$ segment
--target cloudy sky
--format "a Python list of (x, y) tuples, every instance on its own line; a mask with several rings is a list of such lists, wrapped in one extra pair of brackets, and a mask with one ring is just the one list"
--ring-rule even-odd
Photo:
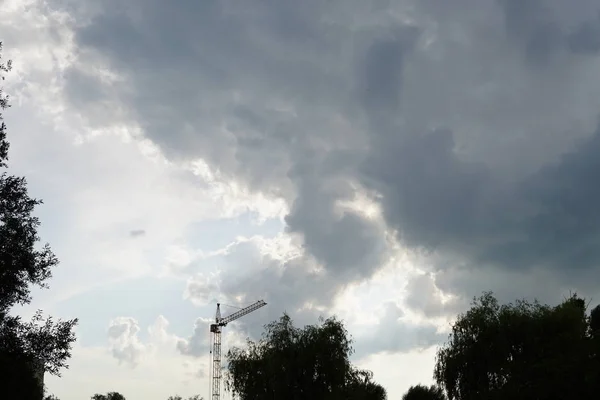
[(15, 65), (4, 84), (14, 106), (4, 114), (10, 130), (12, 172), (27, 176), (32, 194), (46, 201), (39, 209), (43, 240), (50, 242), (61, 262), (47, 291), (36, 292), (33, 305), (18, 311), (27, 316), (37, 307), (59, 318), (81, 318), (70, 368), (61, 378), (47, 377), (49, 389), (63, 400), (85, 399), (97, 392), (120, 391), (129, 399), (162, 400), (173, 393), (208, 395), (208, 325), (217, 301), (239, 307), (263, 298), (269, 305), (226, 328), (225, 349), (260, 334), (261, 326), (287, 311), (299, 325), (316, 322), (318, 315), (343, 317), (355, 340), (355, 363), (372, 370), (394, 399), (415, 383), (430, 383), (436, 344), (445, 339), (449, 322), (476, 294), (492, 289), (503, 302), (525, 297), (556, 303), (572, 289), (600, 302), (600, 187), (594, 173), (600, 173), (600, 5), (597, 0), (331, 0), (327, 1), (227, 0), (0, 0), (0, 39)]

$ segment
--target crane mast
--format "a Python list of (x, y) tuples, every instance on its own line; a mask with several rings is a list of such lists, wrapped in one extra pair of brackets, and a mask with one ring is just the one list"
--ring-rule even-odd
[(212, 365), (211, 392), (212, 400), (220, 400), (221, 372), (221, 338), (222, 328), (228, 324), (266, 305), (266, 303), (262, 299), (224, 318), (221, 317), (220, 306), (218, 302), (215, 317), (215, 323), (210, 325), (210, 331), (213, 337), (212, 360)]

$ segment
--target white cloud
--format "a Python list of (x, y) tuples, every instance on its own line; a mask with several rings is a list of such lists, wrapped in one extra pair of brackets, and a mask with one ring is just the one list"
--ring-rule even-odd
[(115, 359), (115, 353), (110, 352), (108, 347), (75, 345), (69, 369), (64, 372), (62, 377), (46, 376), (45, 381), (50, 392), (62, 399), (88, 398), (95, 393), (104, 393), (117, 390), (128, 398), (135, 398), (139, 396), (150, 399), (164, 399), (178, 393), (182, 395), (204, 394), (208, 392), (208, 381), (202, 372), (208, 371), (208, 357), (184, 359), (176, 350), (175, 343), (179, 338), (168, 331), (168, 321), (160, 315), (148, 329), (148, 339), (143, 341), (139, 338), (140, 331), (136, 320), (129, 318), (118, 318), (109, 325), (120, 349), (126, 348), (126, 352), (118, 352), (119, 357), (127, 352), (127, 360), (132, 353), (137, 354), (137, 366), (133, 369), (127, 364), (119, 365)]
[(146, 350), (145, 346), (141, 343), (138, 337), (139, 327), (136, 320), (132, 318), (120, 317), (111, 321), (109, 325), (108, 332), (109, 344), (112, 355), (119, 361), (119, 364), (124, 363), (129, 364), (132, 368), (137, 365)]

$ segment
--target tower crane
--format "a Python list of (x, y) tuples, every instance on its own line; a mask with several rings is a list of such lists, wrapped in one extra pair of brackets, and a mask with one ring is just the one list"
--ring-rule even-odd
[(213, 339), (212, 358), (212, 388), (211, 392), (212, 400), (220, 400), (221, 368), (221, 336), (222, 328), (226, 326), (229, 323), (240, 318), (245, 315), (257, 310), (267, 304), (262, 300), (260, 300), (246, 307), (241, 309), (226, 317), (222, 318), (220, 311), (220, 303), (217, 303), (217, 306), (215, 318), (215, 323), (210, 325), (210, 331), (212, 334)]

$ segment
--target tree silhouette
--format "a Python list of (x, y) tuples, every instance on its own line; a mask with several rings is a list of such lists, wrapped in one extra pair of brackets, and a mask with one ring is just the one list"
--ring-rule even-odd
[[(47, 287), (47, 279), (51, 277), (51, 269), (57, 265), (58, 261), (48, 245), (38, 246), (39, 238), (37, 231), (40, 224), (39, 219), (33, 215), (34, 208), (42, 202), (29, 196), (25, 178), (7, 174), (9, 143), (7, 139), (7, 128), (3, 120), (2, 111), (9, 107), (9, 100), (0, 86), (0, 169), (4, 170), (0, 175), (0, 357), (2, 361), (11, 360), (11, 364), (1, 363), (0, 373), (4, 377), (12, 376), (3, 388), (5, 394), (12, 398), (26, 399), (31, 398), (40, 398), (44, 388), (40, 379), (45, 371), (59, 376), (59, 371), (67, 366), (66, 362), (70, 356), (71, 346), (75, 339), (72, 329), (78, 323), (76, 319), (68, 321), (54, 321), (50, 318), (44, 319), (41, 312), (37, 312), (31, 322), (25, 322), (19, 317), (11, 316), (9, 312), (13, 306), (31, 303), (31, 286)], [(4, 73), (10, 72), (11, 66), (10, 62), (0, 63), (0, 77), (4, 80)], [(2, 54), (2, 43), (0, 43), (0, 61)]]
[(600, 335), (600, 304), (593, 309), (592, 310), (590, 314), (590, 328), (593, 334), (598, 335)]
[(459, 317), (452, 327), (448, 342), (438, 350), (434, 376), (438, 384), (444, 388), (450, 400), (491, 399), (549, 399), (586, 398), (590, 389), (590, 371), (592, 367), (590, 356), (589, 320), (586, 316), (585, 303), (574, 294), (556, 307), (521, 300), (501, 307), (491, 293), (486, 293), (478, 299), (475, 299), (471, 309)]
[(446, 400), (446, 398), (443, 391), (440, 387), (433, 385), (429, 387), (422, 385), (418, 385), (414, 386), (411, 386), (405, 394), (403, 395), (402, 400)]
[(96, 394), (91, 397), (91, 400), (126, 400), (126, 398), (121, 394), (117, 392), (109, 392), (105, 395), (101, 394)]
[(289, 315), (285, 314), (278, 321), (268, 324), (261, 340), (256, 343), (248, 339), (246, 348), (234, 348), (227, 353), (228, 367), (226, 374), (226, 388), (230, 390), (241, 400), (251, 399), (255, 400), (279, 398), (284, 399), (317, 399), (330, 400), (345, 399), (384, 400), (386, 396), (385, 390), (379, 385), (373, 382), (371, 372), (355, 369), (348, 359), (352, 352), (351, 341), (343, 324), (334, 318), (326, 319), (319, 325), (309, 325), (302, 329), (294, 327)]

